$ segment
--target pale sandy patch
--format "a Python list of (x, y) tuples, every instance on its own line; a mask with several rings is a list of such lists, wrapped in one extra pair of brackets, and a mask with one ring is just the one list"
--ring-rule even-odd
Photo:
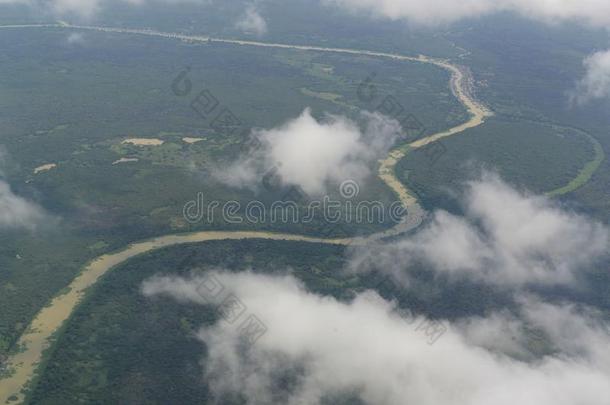
[(138, 146), (159, 146), (163, 144), (164, 142), (163, 140), (155, 138), (130, 138), (123, 141), (122, 140), (122, 144), (132, 144)]
[[(154, 250), (173, 245), (218, 240), (266, 239), (280, 241), (293, 241), (339, 245), (368, 245), (371, 240), (395, 235), (412, 228), (411, 224), (418, 225), (425, 213), (419, 206), (416, 199), (405, 186), (400, 183), (395, 174), (396, 163), (404, 156), (404, 152), (398, 149), (391, 152), (389, 156), (381, 161), (379, 175), (396, 193), (404, 205), (408, 208), (405, 220), (390, 230), (365, 237), (327, 239), (298, 235), (248, 231), (206, 231), (188, 234), (167, 235), (146, 241), (131, 244), (121, 251), (101, 256), (89, 263), (83, 270), (81, 274), (72, 281), (66, 293), (57, 296), (37, 314), (17, 343), (23, 349), (7, 358), (6, 366), (14, 372), (7, 377), (0, 380), (0, 404), (6, 403), (11, 396), (16, 396), (19, 403), (25, 398), (22, 390), (33, 377), (41, 361), (44, 350), (50, 346), (52, 337), (69, 317), (82, 299), (87, 289), (96, 283), (106, 272), (133, 257)], [(386, 57), (394, 59), (418, 61), (435, 64), (450, 71), (452, 75), (451, 89), (472, 115), (469, 121), (456, 127), (413, 142), (409, 146), (413, 149), (419, 148), (445, 137), (453, 135), (481, 124), (492, 113), (474, 99), (466, 87), (468, 86), (460, 69), (446, 61), (421, 56), (416, 58), (378, 52), (265, 43), (246, 41), (217, 39), (213, 41), (245, 45), (333, 52)], [(137, 145), (160, 145), (164, 142), (158, 139), (132, 138), (122, 142)], [(176, 34), (171, 34), (176, 38), (185, 38)], [(92, 28), (99, 30), (111, 30), (107, 28)]]
[(121, 163), (136, 162), (140, 160), (137, 158), (122, 158), (113, 162), (112, 165), (121, 164)]
[(183, 136), (182, 141), (189, 144), (193, 144), (204, 140), (204, 138), (185, 137), (184, 137)]
[(53, 169), (57, 167), (57, 164), (53, 163), (49, 163), (51, 164), (45, 164), (35, 168), (34, 170), (34, 174), (38, 174), (39, 173), (48, 171)]

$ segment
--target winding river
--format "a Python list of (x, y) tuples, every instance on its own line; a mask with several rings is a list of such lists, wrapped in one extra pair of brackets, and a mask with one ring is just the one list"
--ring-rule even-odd
[(20, 25), (0, 26), (3, 29), (49, 28), (98, 31), (152, 36), (207, 43), (217, 42), (236, 45), (362, 55), (397, 60), (432, 64), (449, 71), (451, 75), (450, 86), (453, 93), (469, 112), (469, 120), (457, 126), (398, 147), (389, 152), (388, 156), (379, 162), (378, 177), (394, 191), (408, 213), (399, 224), (388, 230), (364, 237), (327, 239), (301, 235), (250, 231), (207, 231), (185, 234), (173, 234), (131, 244), (119, 251), (103, 255), (90, 262), (70, 284), (64, 293), (57, 296), (37, 314), (18, 341), (20, 351), (9, 358), (7, 364), (11, 373), (0, 381), (0, 404), (24, 402), (23, 390), (33, 379), (46, 349), (51, 345), (51, 340), (74, 311), (89, 287), (93, 286), (106, 272), (135, 256), (168, 246), (208, 241), (258, 239), (339, 245), (361, 245), (377, 240), (401, 234), (419, 226), (425, 217), (425, 212), (414, 195), (395, 175), (395, 167), (399, 160), (405, 156), (405, 150), (421, 148), (446, 137), (454, 135), (482, 124), (492, 113), (471, 95), (469, 78), (464, 71), (447, 60), (431, 58), (421, 55), (417, 57), (355, 49), (331, 48), (236, 40), (153, 31), (106, 27), (72, 25), (61, 22), (57, 24)]

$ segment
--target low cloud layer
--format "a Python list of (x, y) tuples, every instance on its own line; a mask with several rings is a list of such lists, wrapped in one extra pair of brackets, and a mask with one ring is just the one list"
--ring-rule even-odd
[[(221, 318), (215, 325), (202, 327), (196, 336), (207, 346), (204, 376), (219, 403), (237, 394), (253, 405), (271, 403), (302, 404), (332, 403), (343, 397), (359, 398), (365, 403), (388, 405), (411, 403), (426, 405), (466, 404), (471, 405), (542, 405), (605, 404), (610, 394), (610, 353), (610, 326), (603, 314), (589, 307), (570, 303), (551, 304), (533, 295), (522, 295), (514, 288), (515, 307), (485, 314), (449, 320), (431, 320), (423, 315), (404, 317), (404, 312), (372, 291), (357, 294), (353, 300), (346, 302), (310, 292), (293, 276), (263, 275), (250, 272), (234, 273), (212, 271), (206, 275), (187, 278), (159, 276), (144, 281), (142, 288), (144, 295), (169, 297), (180, 302), (217, 305), (225, 302), (222, 297), (236, 297), (244, 306), (244, 315), (253, 314), (266, 326), (266, 332), (252, 345), (245, 345), (240, 322), (228, 322)], [(398, 241), (369, 247), (357, 253), (351, 262), (352, 267), (364, 271), (375, 269), (403, 277), (415, 261), (427, 263), (434, 271), (456, 278), (471, 278), (503, 287), (530, 284), (570, 284), (577, 274), (608, 252), (608, 229), (582, 216), (563, 209), (551, 200), (514, 189), (492, 174), (484, 174), (480, 180), (469, 183), (463, 197), (464, 217), (439, 210), (423, 229)], [(223, 291), (211, 300), (200, 286), (211, 284), (215, 291)]]
[[(74, 15), (86, 18), (92, 17), (100, 8), (104, 1), (102, 0), (52, 0), (47, 2), (35, 0), (0, 0), (0, 4), (20, 4), (28, 6), (34, 10), (44, 12), (48, 12), (58, 16)], [(142, 2), (135, 0), (136, 1), (124, 0), (133, 4), (138, 4)]]
[(37, 205), (15, 194), (11, 189), (8, 183), (0, 178), (0, 230), (5, 229), (25, 229), (32, 230), (43, 223), (45, 219), (45, 215), (42, 209)]
[(4, 178), (3, 167), (7, 158), (7, 154), (4, 148), (0, 144), (0, 231), (4, 229), (22, 229), (33, 230), (44, 223), (48, 219), (43, 209), (36, 204), (25, 199), (15, 194), (9, 184)]
[(379, 114), (363, 114), (366, 122), (364, 130), (360, 129), (357, 124), (344, 117), (336, 116), (328, 116), (320, 122), (313, 117), (307, 108), (299, 117), (271, 130), (260, 130), (253, 134), (261, 146), (257, 150), (249, 152), (227, 168), (218, 169), (216, 177), (227, 184), (237, 187), (255, 187), (261, 183), (261, 179), (273, 168), (284, 184), (300, 186), (307, 194), (322, 194), (329, 184), (338, 183), (347, 180), (361, 181), (370, 174), (372, 163), (385, 154), (400, 134), (400, 124)]
[(466, 18), (480, 17), (503, 11), (510, 11), (515, 12), (525, 17), (547, 22), (575, 21), (598, 27), (603, 27), (610, 24), (610, 3), (605, 0), (584, 0), (576, 1), (554, 0), (541, 1), (521, 0), (466, 0), (462, 1), (446, 0), (322, 0), (329, 4), (333, 4), (352, 11), (371, 13), (377, 16), (397, 20), (405, 20), (419, 24), (428, 25), (448, 24)]
[[(49, 13), (59, 17), (71, 16), (89, 19), (93, 17), (109, 2), (106, 0), (51, 0), (47, 1), (43, 0), (0, 0), (0, 4), (20, 4), (29, 6), (32, 9), (40, 12)], [(210, 0), (119, 0), (132, 5), (144, 5), (148, 3), (183, 3), (187, 2), (196, 3), (209, 3)]]
[[(432, 345), (427, 341), (425, 333), (416, 326), (426, 319), (406, 320), (397, 315), (393, 304), (370, 292), (360, 294), (352, 302), (344, 302), (310, 293), (293, 277), (215, 272), (211, 275), (225, 288), (227, 294), (233, 294), (267, 326), (267, 332), (252, 346), (244, 346), (237, 327), (222, 320), (211, 326), (202, 328), (196, 336), (207, 345), (208, 356), (205, 360), (205, 378), (220, 404), (227, 395), (241, 394), (248, 404), (319, 404), (321, 400), (344, 395), (358, 397), (366, 403), (386, 405), (413, 403), (424, 405), (466, 404), (471, 405), (507, 405), (511, 404), (540, 405), (606, 404), (610, 394), (610, 365), (608, 324), (592, 310), (566, 305), (552, 305), (524, 296), (517, 314), (496, 313), (486, 317), (455, 321), (446, 332)], [(144, 294), (169, 296), (182, 302), (204, 303), (196, 288), (204, 279), (156, 277), (145, 282), (143, 288)], [(547, 346), (549, 354), (536, 354), (532, 347)], [(533, 343), (529, 330), (537, 330)]]
[(244, 14), (240, 18), (236, 24), (236, 28), (246, 34), (251, 34), (260, 37), (266, 34), (268, 29), (266, 20), (262, 16), (255, 5), (251, 3), (246, 9)]
[(586, 70), (585, 76), (579, 81), (576, 89), (572, 96), (572, 101), (581, 105), (591, 101), (597, 100), (610, 97), (610, 50), (597, 52), (586, 58), (583, 63)]
[(605, 227), (583, 216), (564, 210), (549, 199), (516, 190), (494, 175), (486, 174), (478, 181), (470, 182), (463, 198), (465, 216), (457, 216), (441, 210), (434, 213), (431, 222), (415, 234), (393, 243), (374, 247), (356, 253), (353, 268), (360, 271), (367, 271), (373, 268), (393, 273), (397, 277), (403, 279), (407, 278), (408, 267), (416, 261), (423, 263), (437, 272), (455, 278), (467, 278), (504, 286), (515, 286), (532, 283), (547, 285), (572, 283), (579, 272), (591, 266), (609, 252), (609, 234)]
[[(610, 22), (610, 4), (605, 0), (583, 0), (577, 1), (555, 0), (540, 1), (522, 0), (466, 0), (462, 1), (446, 0), (320, 0), (324, 4), (337, 5), (347, 10), (364, 13), (394, 20), (405, 20), (419, 24), (428, 25), (448, 24), (462, 19), (484, 16), (503, 11), (512, 11), (526, 17), (547, 22), (575, 21), (598, 27), (608, 26)], [(92, 17), (108, 0), (52, 0), (48, 1), (34, 0), (0, 0), (0, 4), (25, 4), (38, 9), (51, 11), (58, 15), (77, 15), (85, 17)], [(154, 0), (121, 0), (128, 3), (139, 5), (149, 3)], [(181, 1), (200, 1), (208, 4), (209, 0), (155, 0), (173, 3), (177, 3)]]
[(85, 37), (83, 33), (75, 32), (73, 32), (68, 35), (66, 39), (66, 43), (69, 45), (81, 45), (85, 44)]

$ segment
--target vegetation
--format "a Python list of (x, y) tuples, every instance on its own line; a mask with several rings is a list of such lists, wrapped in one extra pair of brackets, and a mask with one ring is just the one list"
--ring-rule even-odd
[(455, 208), (455, 193), (463, 188), (464, 182), (476, 179), (483, 170), (496, 171), (507, 181), (536, 193), (543, 193), (558, 189), (564, 190), (567, 184), (575, 188), (576, 180), (580, 184), (589, 179), (582, 174), (597, 163), (600, 158), (597, 144), (591, 142), (591, 138), (581, 131), (554, 125), (497, 117), (493, 117), (481, 126), (467, 131), (462, 134), (442, 140), (445, 152), (436, 160), (432, 161), (423, 149), (412, 151), (397, 166), (397, 174), (422, 200), (428, 208), (436, 207)]
[[(326, 112), (358, 119), (359, 110), (375, 110), (379, 105), (358, 99), (358, 85), (373, 74), (379, 96), (392, 95), (432, 133), (465, 121), (465, 111), (449, 92), (447, 71), (427, 65), (383, 60), (371, 57), (243, 47), (215, 44), (198, 44), (121, 34), (83, 33), (84, 44), (68, 44), (66, 30), (35, 30), (5, 30), (0, 37), (0, 145), (9, 155), (0, 170), (15, 192), (39, 203), (50, 213), (49, 225), (33, 233), (2, 230), (0, 240), (0, 357), (20, 349), (15, 343), (36, 312), (62, 291), (89, 260), (134, 241), (169, 233), (205, 230), (252, 229), (335, 236), (373, 232), (391, 224), (344, 224), (330, 231), (319, 217), (309, 224), (231, 224), (221, 220), (191, 224), (182, 218), (183, 205), (202, 192), (204, 206), (212, 200), (248, 202), (256, 198), (269, 202), (281, 196), (283, 191), (260, 194), (226, 187), (213, 180), (212, 170), (238, 156), (245, 132), (227, 133), (214, 128), (211, 116), (201, 117), (189, 105), (200, 90), (207, 89), (241, 120), (245, 129), (273, 127), (297, 116), (307, 106), (320, 118)], [(606, 222), (610, 221), (610, 164), (603, 151), (610, 147), (608, 101), (583, 109), (568, 105), (568, 95), (582, 71), (581, 61), (591, 50), (607, 46), (607, 35), (577, 32), (575, 27), (538, 28), (504, 14), (436, 35), (412, 33), (399, 22), (361, 26), (350, 16), (335, 25), (336, 11), (313, 11), (309, 0), (294, 0), (291, 18), (283, 19), (284, 2), (274, 0), (269, 10), (277, 24), (265, 41), (349, 47), (451, 58), (473, 69), (478, 96), (497, 113), (483, 125), (442, 141), (447, 151), (434, 163), (421, 151), (412, 151), (397, 166), (397, 175), (421, 198), (426, 208), (460, 210), (452, 193), (483, 168), (496, 170), (509, 182), (537, 193), (552, 195)], [(418, 268), (411, 269), (419, 282), (398, 297), (395, 290), (379, 284), (375, 274), (359, 277), (336, 272), (345, 263), (343, 248), (253, 240), (209, 243), (165, 249), (133, 260), (109, 273), (90, 293), (51, 346), (29, 398), (32, 404), (106, 403), (202, 403), (211, 395), (200, 373), (206, 349), (191, 336), (198, 327), (218, 321), (210, 308), (176, 304), (166, 299), (146, 300), (138, 290), (143, 279), (157, 273), (187, 274), (194, 268), (282, 272), (289, 268), (313, 291), (346, 300), (366, 288), (376, 288), (385, 298), (397, 298), (400, 305), (433, 316), (453, 318), (512, 306), (508, 297), (481, 285), (449, 282)], [(241, 34), (200, 7), (185, 4), (180, 13), (152, 7), (144, 19), (120, 3), (99, 20), (104, 24), (236, 37)], [(605, 309), (610, 308), (610, 275), (601, 267), (578, 292), (551, 289), (543, 294), (558, 299), (567, 297)], [(170, 89), (173, 79), (188, 65), (194, 90), (187, 96), (175, 96)], [(392, 193), (373, 177), (358, 198), (394, 201)], [(144, 147), (120, 143), (129, 137), (160, 138), (164, 145)], [(0, 16), (1, 23), (28, 22), (16, 8)], [(235, 2), (226, 2), (221, 12), (231, 17), (237, 10)], [(55, 162), (58, 168), (34, 175), (35, 167)], [(458, 45), (472, 52), (458, 60)], [(187, 144), (182, 137), (203, 138), (199, 143)], [(122, 157), (139, 160), (112, 165)]]
[(375, 289), (387, 299), (397, 298), (402, 306), (434, 316), (459, 316), (465, 313), (482, 313), (485, 309), (510, 305), (506, 297), (484, 286), (463, 283), (447, 288), (446, 281), (436, 280), (426, 273), (415, 274), (417, 287), (404, 294), (392, 283), (374, 274), (362, 278), (340, 271), (344, 263), (343, 247), (257, 240), (231, 242), (211, 242), (163, 249), (132, 260), (109, 273), (76, 311), (46, 362), (46, 369), (29, 397), (31, 404), (101, 403), (160, 404), (176, 403), (187, 404), (205, 403), (211, 396), (203, 377), (206, 352), (205, 346), (193, 337), (199, 328), (219, 321), (217, 314), (212, 307), (178, 304), (166, 297), (146, 298), (139, 292), (142, 280), (157, 274), (173, 274), (188, 277), (193, 270), (222, 269), (283, 274), (288, 271), (303, 281), (309, 290), (343, 300), (350, 300), (355, 293), (367, 289)]
[(587, 133), (583, 133), (592, 143), (594, 150), (594, 155), (593, 159), (586, 163), (586, 164), (572, 181), (565, 186), (548, 192), (547, 195), (552, 196), (557, 196), (566, 194), (574, 191), (585, 185), (592, 177), (598, 169), (599, 169), (605, 158), (605, 153), (600, 143), (594, 138)]
[[(317, 117), (327, 112), (358, 118), (358, 109), (374, 110), (377, 106), (358, 99), (358, 84), (373, 72), (380, 99), (392, 94), (406, 109), (416, 115), (430, 132), (460, 122), (465, 111), (447, 90), (448, 73), (424, 64), (382, 61), (375, 58), (241, 47), (227, 45), (189, 44), (174, 40), (120, 34), (84, 33), (82, 44), (69, 44), (66, 30), (44, 29), (36, 30), (3, 30), (0, 39), (0, 106), (3, 115), (0, 142), (8, 157), (2, 171), (16, 193), (39, 203), (53, 216), (53, 224), (34, 233), (2, 231), (0, 240), (0, 356), (8, 352), (35, 313), (66, 286), (86, 262), (99, 255), (138, 240), (169, 233), (219, 229), (259, 229), (328, 236), (367, 233), (391, 226), (390, 222), (367, 224), (346, 224), (330, 229), (319, 215), (309, 224), (289, 223), (229, 224), (216, 214), (214, 222), (189, 223), (183, 219), (183, 204), (196, 199), (199, 192), (204, 196), (203, 207), (214, 200), (222, 203), (233, 200), (242, 202), (242, 212), (248, 202), (256, 198), (268, 203), (285, 195), (285, 189), (257, 194), (224, 186), (212, 180), (212, 169), (237, 157), (245, 133), (227, 133), (214, 128), (211, 117), (202, 117), (190, 108), (191, 101), (202, 89), (208, 89), (221, 104), (230, 108), (246, 127), (271, 128), (299, 115), (308, 105)], [(394, 194), (373, 176), (367, 185), (361, 185), (360, 200), (395, 201)], [(191, 66), (192, 94), (183, 98), (172, 94), (171, 83), (185, 66)], [(162, 138), (162, 146), (139, 146), (122, 144), (124, 138)], [(317, 96), (318, 92), (341, 95), (342, 106)], [(35, 167), (54, 162), (58, 168), (34, 175)], [(195, 144), (184, 143), (183, 137), (204, 138)], [(139, 161), (111, 164), (122, 158), (135, 158)], [(309, 88), (313, 93), (304, 95), (302, 88)]]

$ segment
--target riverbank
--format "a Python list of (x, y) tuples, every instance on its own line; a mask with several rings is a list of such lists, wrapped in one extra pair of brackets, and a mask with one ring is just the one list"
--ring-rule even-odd
[(365, 237), (334, 239), (326, 239), (301, 235), (238, 231), (230, 232), (200, 232), (189, 234), (173, 234), (131, 244), (118, 252), (103, 255), (89, 263), (61, 294), (57, 296), (37, 314), (19, 340), (18, 345), (22, 350), (10, 357), (7, 363), (12, 372), (5, 378), (0, 380), (0, 404), (22, 402), (24, 398), (23, 390), (34, 377), (46, 349), (50, 346), (52, 337), (70, 317), (87, 292), (105, 273), (135, 256), (168, 246), (217, 240), (260, 239), (341, 245), (363, 245), (371, 241), (398, 235), (413, 229), (420, 225), (426, 215), (414, 194), (395, 176), (395, 166), (404, 155), (404, 148), (416, 149), (482, 124), (491, 113), (470, 95), (466, 78), (460, 68), (445, 60), (430, 58), (422, 55), (415, 57), (372, 51), (282, 44), (193, 36), (145, 30), (137, 30), (107, 27), (77, 26), (66, 24), (5, 26), (0, 28), (49, 28), (90, 30), (156, 36), (198, 42), (218, 42), (243, 46), (254, 46), (361, 55), (430, 64), (449, 70), (451, 77), (449, 85), (453, 93), (466, 108), (471, 116), (468, 121), (455, 127), (423, 138), (406, 145), (400, 145), (389, 153), (380, 163), (378, 174), (381, 180), (394, 191), (405, 208), (407, 215), (398, 225), (388, 230)]

